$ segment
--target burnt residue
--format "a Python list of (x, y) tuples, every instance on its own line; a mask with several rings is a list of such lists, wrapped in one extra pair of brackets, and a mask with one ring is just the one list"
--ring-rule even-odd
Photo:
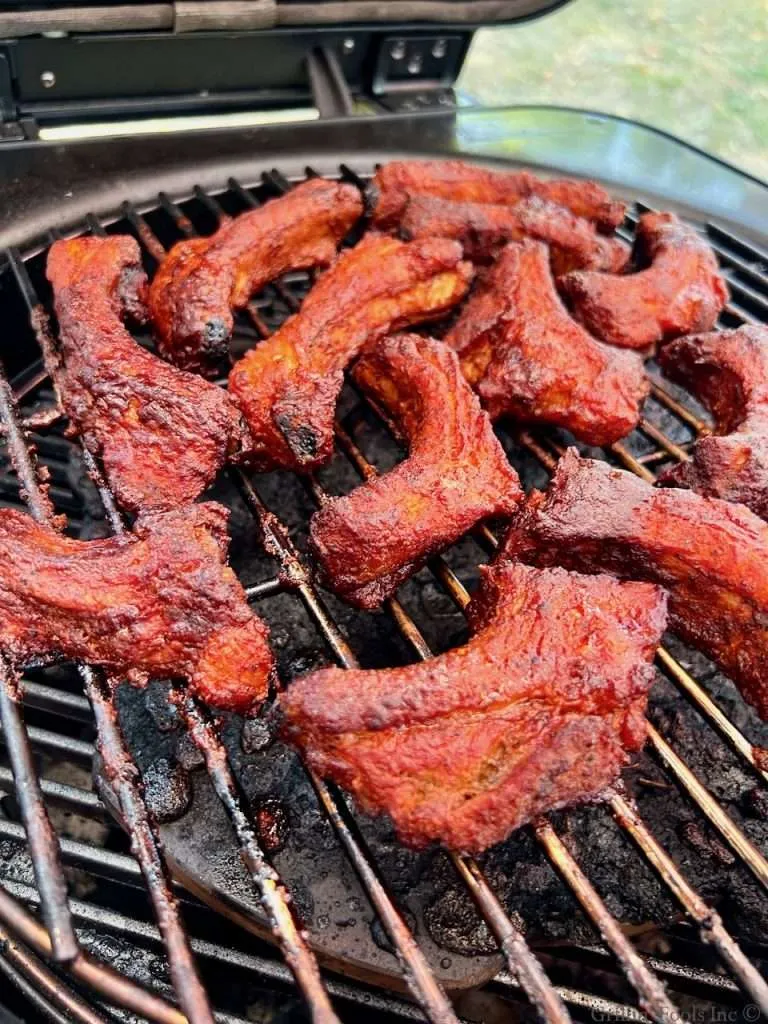
[(167, 683), (157, 680), (153, 680), (148, 683), (143, 692), (145, 706), (156, 726), (162, 732), (171, 732), (179, 728), (181, 724), (178, 711), (175, 705), (170, 702), (168, 698), (169, 687)]
[(713, 857), (728, 867), (736, 863), (737, 858), (716, 836), (708, 835), (698, 822), (685, 822), (679, 827), (679, 832), (682, 838), (696, 849), (701, 855)]
[(455, 884), (446, 889), (429, 904), (425, 913), (425, 924), (432, 938), (442, 949), (467, 956), (493, 952), (496, 944), (485, 923), (480, 920), (470, 897), (466, 890)]
[(267, 799), (253, 808), (253, 818), (260, 843), (266, 854), (272, 854), (282, 849), (287, 842), (289, 830), (289, 821), (288, 814), (284, 806), (279, 801)]
[(274, 739), (273, 731), (262, 718), (252, 718), (244, 721), (241, 733), (241, 744), (244, 754), (254, 754), (265, 750)]
[(143, 780), (146, 804), (156, 821), (164, 823), (177, 819), (188, 810), (191, 800), (191, 788), (188, 773), (181, 765), (171, 763), (163, 758), (159, 758), (148, 767), (143, 774)]
[(204, 766), (205, 760), (204, 754), (188, 733), (182, 732), (177, 734), (175, 748), (175, 756), (179, 765), (187, 771)]

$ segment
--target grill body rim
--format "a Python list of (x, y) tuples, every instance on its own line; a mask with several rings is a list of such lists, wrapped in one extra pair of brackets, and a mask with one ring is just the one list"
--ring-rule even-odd
[[(287, 164), (284, 152), (281, 156), (281, 165), (287, 173), (300, 174), (303, 168), (299, 166), (301, 161), (305, 159), (304, 153), (297, 155), (291, 152)], [(461, 112), (456, 115), (439, 115), (435, 122), (440, 121), (444, 126), (446, 118), (449, 120), (458, 134), (460, 120), (462, 116)], [(328, 170), (325, 163), (325, 153), (320, 160), (310, 153), (306, 162), (321, 172)], [(118, 206), (104, 212), (102, 219), (104, 222), (108, 223), (119, 218), (124, 211)], [(445, 154), (449, 153), (456, 156), (470, 156), (474, 162), (478, 162), (474, 155), (465, 151), (457, 152), (449, 148), (430, 152), (430, 155), (437, 155), (441, 153)], [(398, 143), (394, 143), (396, 148), (392, 151), (378, 151), (377, 155), (381, 153), (380, 159), (382, 160), (404, 155), (402, 150), (398, 147)], [(28, 235), (26, 235), (22, 243), (26, 254), (34, 252), (36, 248), (35, 240)], [(752, 179), (748, 179), (756, 186), (760, 186), (754, 194), (761, 196), (768, 204), (768, 188)], [(663, 202), (665, 206), (674, 208), (684, 213), (689, 212), (690, 208), (685, 205), (678, 205), (665, 198), (656, 201)], [(262, 153), (259, 153), (258, 168), (263, 169), (268, 165)], [(617, 189), (612, 183), (603, 179), (606, 185), (621, 195), (621, 189)], [(760, 237), (760, 243), (768, 249), (768, 235)], [(219, 167), (218, 179), (219, 185), (226, 177), (226, 171), (223, 175)], [(563, 168), (554, 168), (550, 168), (550, 170), (565, 174), (570, 172)], [(499, 155), (494, 157), (489, 154), (485, 154), (485, 158), (489, 161), (501, 159)], [(447, 142), (442, 139), (441, 145), (453, 146), (456, 140), (455, 136), (451, 142)], [(653, 198), (656, 192), (646, 190), (642, 195)], [(205, 138), (214, 140), (217, 133), (205, 133)], [(254, 175), (253, 169), (251, 173), (243, 176), (246, 181), (252, 180)], [(399, 125), (403, 122), (401, 117), (385, 120), (395, 122)], [(370, 150), (365, 149), (367, 161), (371, 161), (371, 155)], [(707, 216), (707, 211), (697, 210), (699, 217)], [(528, 165), (537, 170), (541, 170), (541, 166), (535, 163)], [(154, 195), (156, 196), (158, 190), (157, 179), (155, 179)], [(185, 197), (187, 193), (177, 193), (180, 201)], [(728, 174), (741, 174), (727, 167)], [(194, 173), (195, 183), (198, 183), (200, 174)], [(690, 151), (692, 147), (685, 147), (685, 144), (679, 143), (675, 143)], [(336, 171), (338, 167), (338, 156), (336, 156), (334, 161)], [(302, 126), (298, 130), (301, 134), (308, 126)], [(123, 188), (122, 197), (129, 193), (127, 189)], [(348, 130), (349, 126), (349, 122), (341, 122)], [(83, 143), (76, 146), (75, 149), (79, 146), (89, 146), (90, 144)], [(88, 210), (96, 209), (100, 207), (91, 205)], [(417, 121), (423, 120), (423, 118), (410, 119)], [(137, 140), (131, 140), (132, 145), (136, 144)], [(490, 112), (482, 112), (484, 117)], [(141, 208), (141, 204), (136, 203), (137, 208)], [(0, 194), (2, 194), (2, 186), (0, 183)], [(85, 155), (80, 149), (80, 156)], [(295, 125), (291, 130), (296, 130)], [(161, 178), (161, 183), (166, 179)], [(0, 168), (2, 168), (2, 162), (0, 162)], [(409, 155), (414, 155), (409, 151)], [(711, 159), (704, 157), (707, 160)]]

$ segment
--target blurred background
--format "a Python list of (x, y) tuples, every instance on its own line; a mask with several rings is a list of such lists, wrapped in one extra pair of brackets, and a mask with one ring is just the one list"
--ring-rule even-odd
[(511, 28), (486, 29), (477, 32), (457, 87), (463, 101), (487, 105), (554, 104), (622, 115), (662, 128), (768, 181), (768, 0), (730, 0), (725, 5), (699, 0), (576, 0), (546, 17)]

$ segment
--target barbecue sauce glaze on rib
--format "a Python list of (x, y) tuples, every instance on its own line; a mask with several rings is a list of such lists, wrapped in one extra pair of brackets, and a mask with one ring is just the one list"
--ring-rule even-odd
[(454, 201), (514, 205), (526, 198), (536, 196), (564, 207), (579, 216), (595, 222), (603, 231), (611, 232), (622, 222), (625, 212), (624, 204), (615, 200), (597, 183), (587, 180), (559, 179), (543, 180), (526, 171), (497, 171), (456, 160), (439, 161), (392, 161), (379, 169), (372, 180), (372, 192), (375, 199), (374, 224), (381, 228), (397, 227), (412, 195), (425, 195)]
[(186, 678), (194, 695), (213, 706), (243, 713), (255, 710), (267, 696), (273, 669), (267, 627), (249, 608), (244, 591), (232, 570), (226, 565), (228, 512), (223, 506), (208, 502), (172, 512), (139, 516), (133, 534), (92, 541), (73, 540), (15, 510), (0, 509), (0, 647), (18, 667), (35, 657), (54, 655), (83, 660), (142, 684), (149, 676)]
[(139, 346), (122, 323), (124, 316), (142, 322), (145, 318), (146, 279), (137, 242), (127, 235), (103, 237), (85, 237), (54, 242), (48, 255), (47, 276), (53, 288), (59, 332), (62, 367), (56, 381), (66, 413), (76, 433), (83, 435), (89, 448), (100, 457), (110, 485), (121, 507), (129, 512), (172, 509), (195, 499), (209, 484), (241, 439), (240, 415), (221, 388), (175, 368)]
[(509, 244), (463, 309), (455, 325), (444, 340), (458, 352), (464, 374), (477, 391), (492, 420), (507, 415), (520, 422), (552, 424), (566, 428), (586, 444), (603, 445), (621, 439), (636, 426), (649, 386), (639, 354), (615, 350), (592, 337), (570, 316), (557, 294), (550, 269), (547, 247), (543, 243), (528, 240)]
[(631, 349), (647, 349), (658, 342), (691, 332), (711, 330), (728, 298), (727, 286), (718, 271), (717, 259), (707, 242), (691, 227), (683, 223), (672, 213), (648, 213), (640, 217), (637, 230), (636, 247), (639, 262), (648, 268), (635, 273), (621, 276), (590, 271), (576, 271), (566, 275), (558, 281), (574, 313), (590, 332), (610, 344)]
[(660, 483), (688, 487), (700, 494), (743, 503), (763, 519), (768, 519), (768, 327), (745, 325), (737, 330), (715, 332), (681, 338), (666, 345), (659, 356), (659, 362), (667, 377), (682, 384), (708, 407), (714, 416), (716, 434), (700, 437), (691, 448), (689, 460), (664, 472), (659, 479)]
[(338, 246), (364, 212), (360, 191), (353, 186), (315, 178), (301, 184), (287, 194), (226, 222), (211, 237), (179, 241), (171, 250), (155, 275), (149, 293), (149, 305), (161, 353), (180, 367), (214, 376), (227, 354), (234, 323), (232, 310), (244, 308), (253, 294), (270, 282), (291, 271), (327, 266), (334, 259)]
[(460, 202), (418, 194), (411, 197), (399, 225), (402, 237), (409, 239), (432, 237), (451, 238), (461, 242), (466, 258), (477, 264), (489, 264), (495, 260), (506, 243), (529, 237), (549, 244), (552, 272), (557, 276), (576, 269), (602, 270), (617, 273), (626, 268), (630, 255), (630, 248), (624, 241), (600, 234), (593, 223), (557, 204), (537, 196), (529, 197), (512, 206), (497, 204)]
[(608, 572), (625, 579), (646, 580), (664, 587), (670, 594), (670, 617), (673, 630), (720, 665), (764, 719), (768, 713), (768, 525), (742, 505), (705, 497), (686, 490), (655, 488), (629, 472), (614, 469), (604, 462), (581, 459), (573, 448), (560, 459), (547, 493), (532, 492), (514, 522), (504, 547), (505, 556), (542, 566), (559, 565), (582, 572)]
[(427, 557), (449, 546), (484, 518), (511, 513), (523, 496), (518, 479), (473, 391), (464, 379), (456, 355), (442, 343), (412, 334), (387, 337), (358, 361), (352, 373), (356, 383), (394, 418), (408, 442), (409, 456), (388, 474), (367, 481), (348, 495), (329, 500), (312, 518), (309, 541), (327, 582), (340, 596), (363, 608), (375, 608), (423, 564)]
[(665, 624), (666, 597), (659, 588), (643, 583), (621, 583), (607, 576), (581, 576), (558, 569), (542, 570), (503, 561), (482, 569), (481, 584), (467, 611), (474, 636), (467, 644), (427, 661), (397, 669), (361, 670), (324, 669), (293, 683), (281, 696), (287, 736), (301, 748), (311, 765), (349, 790), (366, 810), (389, 814), (402, 841), (418, 848), (438, 839), (452, 849), (479, 852), (546, 811), (596, 797), (614, 781), (631, 753), (641, 748), (646, 735), (644, 713), (653, 673), (651, 662)]
[(230, 393), (239, 404), (250, 432), (250, 446), (243, 455), (258, 469), (285, 468), (308, 472), (329, 461), (333, 451), (333, 433), (336, 404), (342, 386), (344, 369), (364, 348), (390, 332), (415, 323), (437, 319), (453, 308), (465, 295), (473, 274), (470, 264), (463, 262), (460, 244), (437, 238), (407, 244), (375, 233), (342, 254), (308, 294), (299, 312), (285, 322), (276, 333), (248, 352), (235, 366), (229, 376)]

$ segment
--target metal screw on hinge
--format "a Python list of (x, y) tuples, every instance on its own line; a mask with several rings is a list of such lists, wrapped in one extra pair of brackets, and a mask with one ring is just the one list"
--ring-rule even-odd
[(447, 41), (444, 39), (437, 39), (432, 48), (432, 56), (437, 59), (441, 59), (445, 57), (447, 52)]
[(355, 43), (354, 39), (350, 38), (345, 38), (342, 43), (342, 49), (344, 53), (350, 53), (354, 51), (355, 47)]
[(52, 88), (56, 82), (56, 75), (51, 71), (47, 70), (41, 73), (40, 78), (41, 83), (44, 88)]
[(422, 67), (422, 55), (417, 53), (412, 56), (409, 61), (407, 67), (409, 74), (413, 75), (420, 74)]
[(390, 55), (392, 59), (397, 61), (402, 60), (405, 55), (406, 49), (404, 40), (395, 40), (390, 47)]

